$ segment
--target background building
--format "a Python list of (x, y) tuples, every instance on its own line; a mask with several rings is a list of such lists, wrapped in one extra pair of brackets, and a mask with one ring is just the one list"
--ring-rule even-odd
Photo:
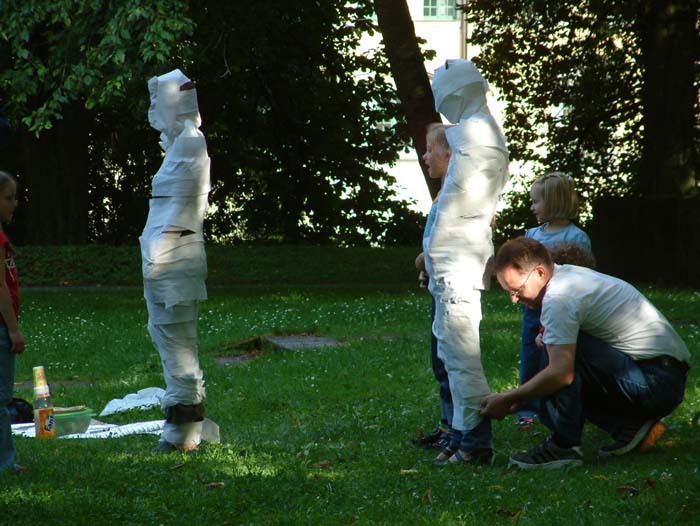
[[(417, 36), (425, 40), (422, 48), (435, 51), (435, 57), (425, 62), (426, 70), (432, 81), (433, 71), (448, 59), (461, 58), (469, 58), (475, 54), (475, 48), (466, 46), (467, 30), (468, 29), (462, 13), (455, 8), (456, 0), (406, 0), (413, 20)], [(399, 199), (416, 202), (411, 208), (427, 213), (430, 209), (431, 199), (420, 168), (415, 150), (410, 149), (400, 153), (400, 158), (396, 165), (387, 169), (396, 179)], [(489, 106), (497, 121), (501, 123), (499, 106), (494, 99), (490, 97)], [(364, 44), (367, 48), (380, 46), (381, 34), (367, 39)]]

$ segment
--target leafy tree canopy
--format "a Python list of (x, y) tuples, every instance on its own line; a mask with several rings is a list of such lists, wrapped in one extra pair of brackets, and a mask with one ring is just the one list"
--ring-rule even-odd
[[(540, 174), (546, 170), (566, 171), (577, 178), (577, 186), (587, 206), (600, 195), (622, 195), (632, 192), (684, 193), (696, 186), (692, 175), (696, 161), (690, 153), (698, 151), (697, 66), (692, 65), (698, 54), (697, 29), (697, 1), (664, 0), (664, 11), (655, 14), (644, 11), (652, 1), (617, 2), (613, 0), (491, 0), (487, 1), (467, 1), (463, 9), (473, 30), (469, 41), (481, 50), (474, 60), (505, 101), (504, 124), (512, 159), (527, 167), (518, 177), (527, 184), (528, 173)], [(650, 166), (653, 155), (682, 158), (672, 169), (687, 174), (684, 182), (667, 178), (661, 166), (655, 167), (656, 184), (642, 184), (644, 165)], [(529, 217), (523, 196), (512, 196), (512, 206), (505, 214), (507, 236), (521, 232)], [(688, 125), (680, 120), (661, 124), (652, 117), (659, 113), (690, 117)], [(665, 75), (678, 78), (675, 86), (651, 85)], [(678, 133), (664, 151), (661, 139), (674, 131)], [(657, 70), (650, 72), (649, 57), (655, 53)], [(656, 153), (644, 143), (645, 139), (656, 144)], [(671, 149), (688, 146), (680, 155)]]
[(22, 141), (49, 131), (71, 111), (88, 112), (86, 129), (65, 125), (61, 132), (84, 136), (87, 144), (88, 204), (84, 219), (90, 223), (90, 240), (116, 242), (133, 241), (145, 222), (147, 190), (160, 161), (156, 132), (147, 127), (147, 78), (178, 66), (197, 82), (202, 114), (212, 162), (212, 213), (206, 228), (220, 240), (304, 240), (350, 244), (414, 239), (421, 220), (395, 199), (390, 186), (393, 181), (379, 166), (395, 161), (404, 142), (403, 127), (376, 126), (380, 123), (402, 122), (392, 85), (387, 80), (388, 66), (382, 55), (359, 51), (361, 34), (375, 30), (371, 2), (317, 1), (195, 3), (184, 0), (159, 0), (154, 2), (93, 0), (3, 2), (0, 40), (0, 109), (17, 129), (25, 130)]
[(177, 55), (183, 39), (192, 33), (194, 26), (188, 14), (188, 2), (184, 0), (161, 0), (156, 2), (93, 0), (57, 0), (49, 2), (30, 0), (5, 2), (0, 9), (3, 22), (0, 35), (5, 58), (0, 75), (0, 89), (4, 109), (8, 114), (22, 115), (21, 122), (28, 130), (37, 134), (52, 127), (54, 122), (61, 119), (67, 105), (79, 99), (87, 109), (115, 104), (124, 99), (125, 87), (148, 76), (156, 66)]

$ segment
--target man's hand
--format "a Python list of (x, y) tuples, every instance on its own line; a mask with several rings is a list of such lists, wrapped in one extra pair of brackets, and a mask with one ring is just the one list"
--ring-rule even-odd
[(504, 391), (506, 392), (492, 394), (488, 395), (482, 399), (480, 412), (484, 416), (500, 420), (517, 411), (518, 404), (513, 404), (510, 402), (508, 397), (509, 391)]

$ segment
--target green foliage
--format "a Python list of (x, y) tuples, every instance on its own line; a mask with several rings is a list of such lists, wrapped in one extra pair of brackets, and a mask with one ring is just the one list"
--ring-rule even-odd
[[(547, 169), (569, 172), (577, 179), (577, 187), (587, 207), (595, 197), (603, 195), (622, 195), (629, 192), (639, 171), (643, 135), (642, 120), (644, 109), (641, 104), (644, 64), (640, 40), (641, 11), (637, 11), (638, 2), (592, 1), (585, 0), (527, 1), (494, 0), (489, 2), (469, 1), (464, 9), (468, 22), (474, 26), (469, 43), (479, 46), (480, 52), (473, 59), (497, 88), (500, 97), (505, 103), (504, 126), (512, 158), (539, 175)], [(647, 111), (672, 111), (665, 108), (648, 108)]]
[(228, 2), (199, 4), (178, 0), (112, 2), (63, 0), (56, 2), (3, 3), (0, 50), (8, 52), (4, 63), (0, 57), (0, 108), (15, 123), (36, 134), (51, 127), (76, 102), (89, 114), (86, 127), (67, 132), (88, 135), (88, 213), (90, 240), (105, 243), (134, 242), (145, 222), (150, 181), (162, 160), (156, 132), (148, 127), (148, 77), (178, 67), (196, 81), (212, 165), (211, 207), (207, 234), (220, 241), (260, 240), (307, 241), (348, 245), (418, 242), (423, 219), (394, 198), (393, 179), (380, 167), (397, 161), (399, 148), (405, 143), (401, 126), (378, 126), (384, 123), (402, 121), (385, 56), (358, 48), (362, 34), (376, 31), (371, 0), (364, 0), (348, 5), (343, 1), (255, 3)]
[(196, 77), (202, 79), (201, 97), (204, 129), (214, 155), (212, 199), (219, 205), (212, 218), (212, 234), (221, 239), (275, 239), (341, 243), (392, 242), (386, 231), (394, 216), (405, 217), (405, 205), (391, 200), (394, 192), (388, 188), (393, 180), (379, 166), (396, 161), (401, 141), (394, 128), (376, 125), (401, 118), (384, 55), (359, 51), (361, 34), (374, 31), (372, 2), (366, 0), (347, 6), (345, 1), (311, 2), (298, 0), (255, 7), (233, 2), (206, 7), (195, 14), (199, 29), (196, 35), (198, 46), (193, 65)]
[(0, 16), (3, 21), (0, 48), (11, 57), (0, 73), (0, 92), (7, 95), (2, 105), (9, 114), (22, 116), (22, 122), (28, 130), (37, 134), (52, 127), (54, 121), (62, 118), (63, 111), (74, 101), (81, 101), (87, 109), (124, 103), (125, 88), (136, 78), (140, 79), (178, 53), (182, 42), (194, 29), (187, 12), (188, 3), (184, 0), (161, 0), (157, 2), (92, 0), (63, 0), (47, 2), (33, 0), (26, 2), (6, 2), (0, 5)]

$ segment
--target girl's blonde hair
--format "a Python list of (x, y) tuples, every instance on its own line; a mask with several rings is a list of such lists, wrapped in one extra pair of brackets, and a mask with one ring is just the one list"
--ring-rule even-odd
[(446, 128), (444, 124), (438, 123), (431, 123), (426, 126), (426, 146), (432, 143), (434, 147), (440, 149), (442, 153), (449, 154), (451, 150), (448, 141), (447, 141), (445, 132)]
[(575, 190), (573, 178), (566, 174), (559, 172), (549, 172), (538, 178), (532, 185), (532, 191), (537, 187), (541, 189), (543, 204), (543, 220), (548, 221), (554, 219), (575, 219), (578, 215), (578, 197)]

